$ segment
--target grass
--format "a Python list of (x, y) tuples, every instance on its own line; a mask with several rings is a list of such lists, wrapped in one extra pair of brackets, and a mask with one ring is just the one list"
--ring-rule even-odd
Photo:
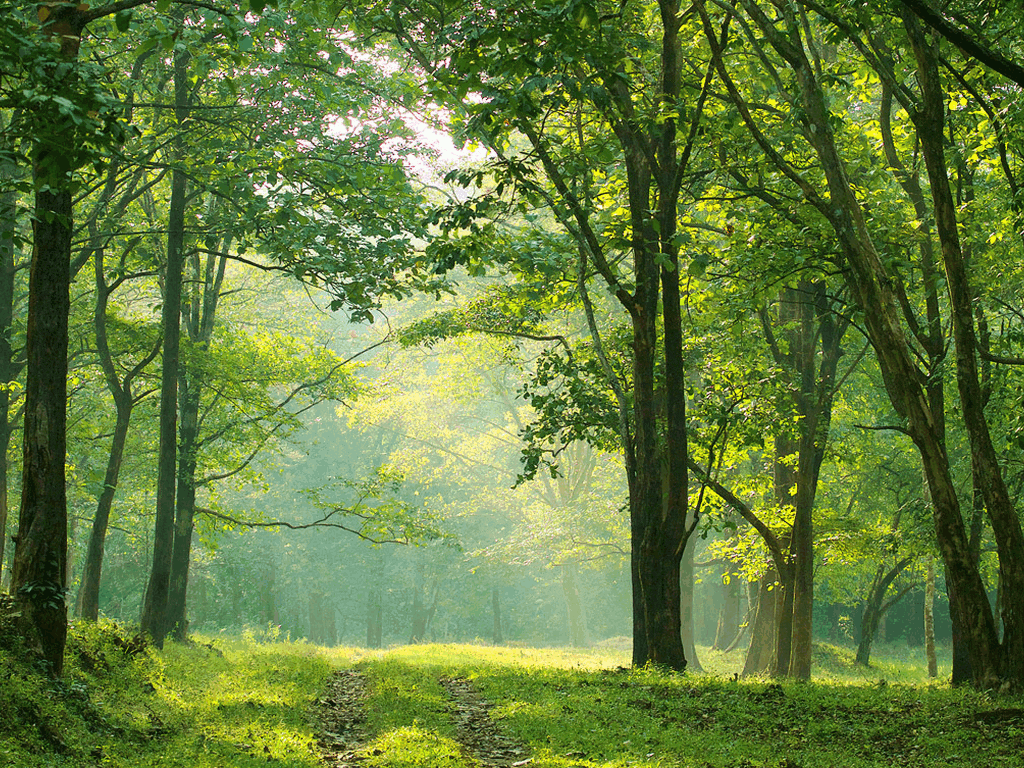
[[(438, 675), (458, 673), (469, 677), (495, 705), (491, 714), (507, 732), (530, 747), (533, 768), (681, 768), (789, 768), (893, 766), (1019, 766), (1024, 752), (1024, 724), (1019, 720), (990, 724), (976, 721), (973, 713), (1000, 707), (1020, 707), (1023, 701), (950, 688), (942, 682), (927, 682), (924, 665), (895, 646), (879, 649), (876, 663), (868, 670), (854, 664), (853, 650), (825, 644), (816, 648), (816, 681), (809, 683), (763, 679), (734, 681), (733, 674), (742, 664), (742, 654), (717, 655), (705, 650), (701, 657), (708, 674), (679, 675), (651, 669), (623, 670), (629, 658), (621, 652), (446, 646), (406, 646), (359, 662), (369, 675), (380, 674), (390, 680), (386, 698), (392, 702), (407, 683), (407, 697), (420, 696)], [(417, 761), (414, 745), (406, 742), (403, 755), (381, 765), (396, 767), (429, 764)], [(374, 693), (369, 706), (388, 706)], [(426, 734), (448, 734), (447, 724)]]
[(168, 644), (162, 652), (132, 644), (130, 636), (111, 624), (81, 625), (71, 633), (65, 679), (53, 682), (0, 646), (0, 767), (78, 766), (197, 768), (313, 768), (319, 765), (310, 710), (334, 669), (360, 668), (367, 680), (366, 725), (368, 737), (360, 758), (370, 768), (469, 768), (475, 764), (458, 743), (449, 704), (438, 679), (448, 676), (467, 676), (494, 705), (491, 715), (505, 732), (529, 748), (532, 768), (789, 768), (893, 766), (1019, 766), (1024, 749), (1024, 722), (1016, 718), (989, 723), (975, 718), (976, 711), (1024, 707), (1023, 700), (961, 690), (925, 680), (923, 665), (895, 647), (881, 649), (871, 670), (855, 666), (851, 650), (826, 644), (816, 648), (816, 681), (733, 680), (743, 655), (701, 653), (708, 674), (672, 674), (653, 669), (626, 670), (627, 654), (613, 647), (584, 651), (456, 645), (407, 646), (381, 652), (345, 648), (325, 649), (301, 643), (263, 643), (253, 637), (206, 639), (191, 645)]
[(80, 624), (71, 630), (64, 679), (54, 682), (25, 663), (11, 647), (0, 650), (0, 766), (35, 768), (57, 766), (110, 766), (118, 768), (252, 768), (273, 765), (283, 768), (320, 768), (314, 743), (310, 709), (334, 667), (348, 662), (345, 649), (333, 649), (330, 662), (321, 648), (295, 643), (260, 644), (252, 641), (218, 639), (213, 643), (184, 645), (169, 643), (163, 651), (131, 646), (131, 636), (111, 623)]

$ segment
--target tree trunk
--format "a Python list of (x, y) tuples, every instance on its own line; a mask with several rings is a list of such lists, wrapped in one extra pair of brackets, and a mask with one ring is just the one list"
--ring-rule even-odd
[(928, 674), (929, 679), (937, 677), (938, 671), (935, 642), (934, 623), (934, 606), (936, 585), (935, 578), (934, 558), (929, 556), (927, 564), (924, 609), (924, 624), (925, 646)]
[(65, 483), (66, 430), (66, 398), (72, 211), (71, 192), (46, 186), (39, 189), (35, 194), (34, 246), (30, 277), (26, 354), (27, 364), (21, 509), (10, 587), (19, 611), (18, 628), (29, 646), (41, 653), (55, 675), (61, 675), (67, 628), (67, 613), (64, 588), (67, 562), (67, 513)]
[(178, 468), (172, 555), (170, 563), (167, 608), (168, 630), (175, 640), (183, 641), (187, 635), (186, 601), (196, 498), (195, 479), (197, 464), (200, 380), (189, 376), (189, 366), (185, 366), (184, 374), (179, 381), (179, 409), (180, 425), (178, 439)]
[(309, 593), (308, 600), (309, 639), (312, 644), (322, 644), (324, 633), (323, 623), (322, 594), (314, 591)]
[(750, 629), (750, 641), (742, 673), (743, 677), (768, 673), (772, 670), (775, 653), (777, 622), (778, 577), (774, 567), (770, 569), (760, 581), (751, 583), (750, 588), (755, 594), (755, 608)]
[[(67, 629), (67, 612), (64, 589), (67, 563), (67, 512), (65, 482), (67, 356), (73, 203), (69, 183), (73, 170), (60, 150), (68, 138), (42, 135), (33, 162), (35, 188), (34, 241), (30, 272), (26, 348), (26, 376), (21, 509), (10, 587), (18, 608), (17, 628), (30, 648), (37, 649), (56, 676), (62, 672)], [(69, 66), (48, 70), (54, 92), (59, 94), (74, 74), (82, 33), (87, 22), (82, 6), (51, 7), (40, 18), (42, 32), (48, 39), (58, 41), (61, 57)]]
[(174, 168), (172, 175), (166, 273), (165, 277), (162, 315), (163, 337), (163, 355), (161, 380), (160, 429), (155, 530), (152, 568), (145, 596), (141, 621), (141, 629), (150, 635), (156, 645), (160, 648), (169, 629), (167, 613), (175, 518), (175, 491), (177, 468), (177, 397), (180, 339), (180, 319), (184, 234), (184, 215), (187, 178), (183, 170)]
[(491, 599), (493, 620), (492, 641), (496, 646), (504, 643), (501, 613), (500, 590), (497, 586), (493, 586), (491, 592)]
[(912, 562), (912, 558), (906, 557), (888, 569), (883, 563), (879, 565), (869, 591), (862, 615), (859, 641), (856, 656), (856, 663), (863, 666), (869, 666), (871, 648), (878, 631), (885, 612), (895, 601), (885, 603), (885, 596), (889, 588), (900, 573)]
[(927, 40), (916, 19), (907, 15), (905, 24), (917, 64), (917, 77), (921, 90), (921, 108), (910, 113), (916, 127), (930, 182), (937, 233), (939, 237), (950, 302), (960, 405), (970, 442), (972, 469), (976, 485), (981, 488), (997, 545), (1003, 586), (1007, 596), (1002, 617), (1004, 630), (1000, 658), (981, 673), (983, 684), (993, 684), (1004, 674), (1019, 687), (1024, 687), (1024, 532), (1004, 480), (984, 410), (984, 399), (977, 364), (978, 346), (974, 323), (973, 302), (956, 219), (956, 208), (950, 187), (944, 146), (945, 96), (939, 73), (939, 61), (936, 47)]
[(573, 563), (561, 565), (561, 583), (567, 611), (569, 634), (569, 645), (573, 647), (585, 647), (589, 645), (589, 634), (587, 628), (585, 609), (579, 593), (576, 570), (577, 566)]
[(691, 540), (687, 544), (680, 561), (680, 603), (681, 637), (685, 658), (687, 662), (687, 671), (698, 673), (704, 671), (696, 651), (694, 617), (694, 582), (695, 578), (694, 559), (695, 547)]
[(261, 582), (260, 590), (263, 619), (266, 624), (280, 624), (278, 609), (277, 608), (275, 591), (276, 573), (276, 567), (274, 562), (271, 558), (269, 565)]
[[(163, 345), (160, 414), (160, 429), (153, 564), (145, 596), (141, 620), (141, 629), (150, 635), (157, 647), (162, 647), (165, 636), (171, 630), (168, 607), (175, 525), (175, 491), (177, 472), (177, 394), (179, 371), (181, 301), (185, 238), (184, 225), (187, 185), (187, 177), (183, 168), (177, 167), (171, 172), (171, 191), (168, 214), (167, 257), (162, 311)], [(188, 54), (176, 47), (173, 56), (175, 111), (179, 128), (188, 116)], [(177, 139), (176, 161), (184, 163), (185, 155), (180, 134)]]
[[(17, 225), (17, 210), (15, 192), (6, 183), (14, 175), (6, 166), (0, 172), (0, 182), (4, 182), (0, 192), (0, 584), (4, 570), (9, 508), (8, 499), (8, 476), (9, 468), (7, 454), (13, 430), (11, 389), (10, 384), (15, 381), (22, 367), (15, 359), (12, 344), (15, 292), (15, 236)], [(0, 136), (3, 132), (2, 118), (0, 118)]]
[(76, 612), (79, 618), (94, 621), (98, 620), (100, 584), (106, 534), (129, 428), (129, 413), (117, 406), (116, 422), (111, 444), (105, 476), (103, 489), (98, 499), (77, 599)]
[(731, 575), (728, 565), (721, 586), (722, 602), (719, 614), (713, 646), (713, 650), (722, 651), (731, 646), (739, 630), (741, 609), (740, 582)]
[(367, 627), (366, 644), (368, 648), (382, 648), (383, 612), (383, 598), (382, 591), (378, 583), (371, 582), (367, 590)]

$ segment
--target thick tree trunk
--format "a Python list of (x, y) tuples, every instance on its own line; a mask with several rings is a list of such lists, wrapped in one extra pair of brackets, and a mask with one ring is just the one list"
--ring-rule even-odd
[[(30, 270), (26, 350), (26, 376), (21, 507), (16, 547), (12, 565), (11, 590), (18, 608), (17, 626), (29, 646), (40, 652), (56, 676), (62, 672), (67, 629), (67, 612), (64, 589), (67, 575), (67, 512), (65, 482), (67, 357), (73, 202), (68, 186), (73, 169), (54, 147), (64, 146), (57, 136), (42, 134), (34, 161), (35, 199), (33, 259)], [(83, 6), (67, 5), (40, 14), (43, 35), (59, 43), (60, 55), (69, 65), (49, 71), (54, 92), (59, 93), (73, 73), (86, 20)]]
[(36, 192), (36, 218), (34, 222), (34, 246), (30, 277), (26, 350), (27, 366), (21, 507), (17, 543), (13, 560), (11, 590), (19, 610), (18, 627), (30, 647), (37, 649), (57, 676), (62, 672), (67, 626), (67, 613), (64, 588), (67, 562), (67, 515), (65, 482), (66, 428), (66, 397), (72, 210), (71, 192), (47, 187)]
[(978, 344), (975, 331), (973, 302), (956, 219), (956, 208), (950, 187), (944, 147), (945, 95), (940, 79), (937, 49), (927, 41), (916, 19), (907, 16), (905, 24), (917, 63), (917, 78), (921, 88), (921, 107), (912, 113), (930, 181), (937, 233), (939, 237), (950, 302), (960, 406), (971, 445), (971, 461), (975, 483), (982, 491), (997, 544), (1002, 582), (1007, 595), (1002, 616), (1004, 629), (999, 662), (983, 672), (983, 681), (992, 685), (1002, 674), (1012, 679), (1016, 686), (1024, 688), (1024, 532), (1004, 481), (984, 410), (984, 401), (977, 364)]

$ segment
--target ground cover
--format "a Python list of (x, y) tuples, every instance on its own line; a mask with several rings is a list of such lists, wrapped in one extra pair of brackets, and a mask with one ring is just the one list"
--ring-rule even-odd
[[(410, 686), (432, 685), (433, 678), (461, 674), (490, 705), (489, 716), (503, 738), (519, 744), (527, 759), (515, 760), (516, 754), (496, 765), (528, 765), (538, 768), (595, 768), (691, 766), (695, 768), (812, 768), (816, 766), (1020, 766), (1024, 755), (1024, 717), (1020, 700), (905, 681), (924, 676), (915, 666), (884, 661), (868, 671), (855, 666), (851, 650), (823, 645), (817, 652), (822, 680), (808, 683), (732, 679), (733, 659), (709, 656), (705, 663), (718, 674), (680, 675), (652, 670), (627, 670), (611, 655), (520, 649), (473, 648), (465, 646), (420, 646), (395, 649), (378, 661), (367, 657), (360, 663), (369, 673), (379, 664), (387, 665), (392, 680), (405, 680)], [(374, 764), (394, 768), (424, 764), (383, 755)], [(380, 704), (372, 694), (365, 705), (372, 710)], [(413, 745), (405, 743), (406, 754), (414, 752)]]
[(170, 644), (158, 653), (111, 624), (74, 629), (65, 678), (55, 683), (24, 663), (10, 648), (0, 648), (0, 766), (252, 768), (271, 765), (281, 768), (512, 768), (670, 768), (813, 768), (817, 766), (1021, 766), (1024, 753), (1024, 700), (925, 683), (920, 662), (883, 653), (869, 671), (855, 666), (850, 649), (821, 645), (817, 651), (818, 679), (810, 684), (732, 678), (741, 656), (704, 653), (702, 660), (711, 673), (698, 675), (626, 669), (627, 653), (613, 648), (585, 651), (456, 645), (407, 646), (383, 651), (321, 648), (303, 643), (266, 642), (269, 638), (202, 638), (190, 645)]
[(300, 643), (263, 643), (237, 638), (205, 638), (187, 645), (169, 643), (163, 651), (155, 651), (126, 631), (109, 623), (79, 623), (71, 630), (63, 680), (54, 681), (26, 661), (13, 643), (0, 643), (0, 768), (21, 768), (109, 766), (115, 768), (268, 768), (320, 768), (313, 719), (313, 705), (333, 671), (351, 661), (342, 648), (332, 651), (330, 661), (320, 648)]

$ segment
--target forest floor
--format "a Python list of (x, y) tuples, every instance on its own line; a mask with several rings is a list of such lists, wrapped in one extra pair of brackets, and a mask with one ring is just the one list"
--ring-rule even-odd
[[(333, 675), (315, 710), (318, 727), (318, 744), (326, 767), (333, 768), (353, 768), (364, 765), (367, 758), (378, 757), (384, 753), (379, 749), (366, 750), (370, 735), (365, 728), (366, 716), (365, 705), (369, 695), (364, 673), (346, 669)], [(465, 753), (483, 768), (518, 768), (532, 763), (527, 746), (510, 737), (490, 714), (493, 704), (482, 697), (474, 685), (465, 677), (446, 677), (439, 681), (449, 699), (455, 739)]]
[(448, 645), (402, 646), (381, 651), (322, 647), (249, 633), (242, 638), (209, 637), (156, 650), (133, 641), (130, 633), (107, 622), (73, 628), (62, 680), (47, 679), (12, 647), (0, 641), (0, 767), (30, 768), (520, 768), (868, 768), (900, 766), (911, 768), (1020, 768), (1024, 763), (1024, 698), (950, 689), (947, 680), (927, 681), (917, 649), (884, 648), (870, 669), (854, 666), (852, 649), (825, 645), (816, 648), (814, 682), (733, 679), (743, 654), (719, 655), (700, 648), (707, 673), (674, 674), (651, 669), (629, 670), (623, 647), (585, 650)]

